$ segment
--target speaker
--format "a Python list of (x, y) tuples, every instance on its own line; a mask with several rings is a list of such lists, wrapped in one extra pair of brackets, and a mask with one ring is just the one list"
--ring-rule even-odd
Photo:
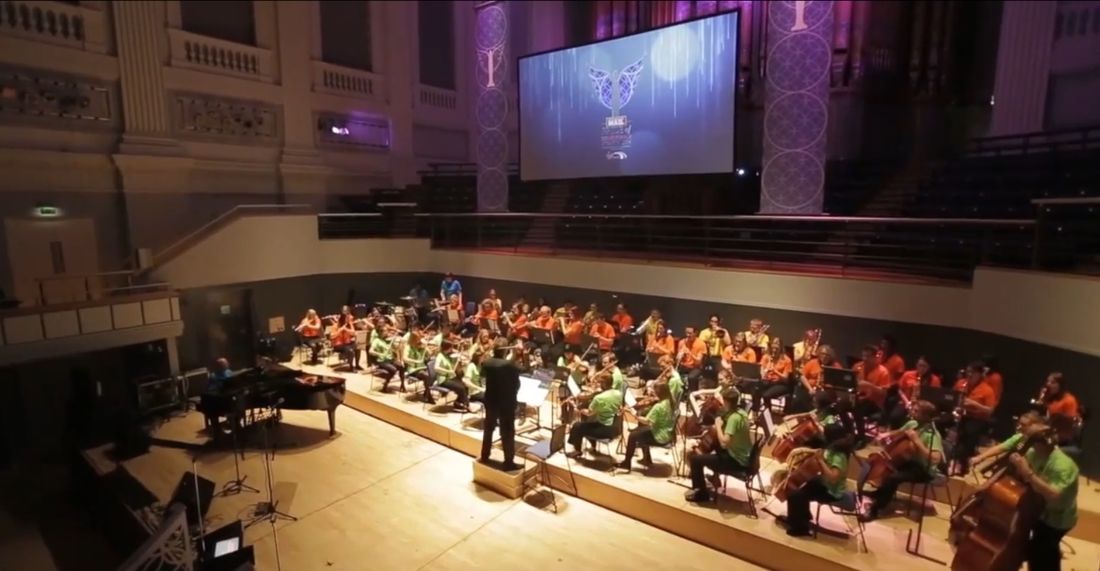
[(213, 481), (197, 475), (189, 471), (182, 476), (177, 485), (169, 503), (182, 503), (185, 507), (189, 526), (195, 526), (202, 520), (209, 508), (210, 503), (214, 496), (216, 485)]
[(152, 440), (134, 413), (124, 412), (115, 416), (114, 429), (114, 447), (111, 453), (113, 459), (117, 461), (128, 460), (147, 453)]

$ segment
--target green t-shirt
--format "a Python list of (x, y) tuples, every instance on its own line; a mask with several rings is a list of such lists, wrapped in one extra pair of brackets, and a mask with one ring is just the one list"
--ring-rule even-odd
[(837, 417), (831, 412), (815, 410), (814, 413), (814, 418), (824, 429), (824, 427), (838, 422)]
[(1018, 432), (1017, 432), (999, 444), (1005, 449), (1013, 449), (1017, 447), (1024, 439), (1024, 435)]
[(1024, 454), (1029, 465), (1036, 474), (1061, 494), (1057, 498), (1046, 502), (1041, 519), (1048, 526), (1061, 530), (1070, 530), (1077, 523), (1077, 502), (1079, 469), (1075, 462), (1059, 448), (1056, 448), (1044, 462), (1037, 455), (1034, 450), (1029, 450)]
[(654, 437), (659, 444), (665, 444), (669, 442), (672, 436), (674, 427), (673, 423), (672, 406), (669, 400), (665, 399), (652, 406), (646, 416), (649, 421), (649, 425)]
[(426, 368), (426, 349), (423, 347), (416, 347), (406, 344), (403, 348), (403, 358), (407, 373), (414, 373)]
[(622, 391), (625, 384), (625, 378), (620, 368), (616, 366), (612, 368), (611, 372), (612, 376), (612, 389)]
[(436, 356), (434, 364), (435, 372), (435, 377), (434, 384), (438, 385), (454, 378), (455, 376), (453, 360), (441, 352)]
[(480, 374), (480, 368), (473, 363), (468, 363), (464, 371), (463, 380), (470, 388), (470, 394), (479, 394), (484, 391), (484, 384)]
[(602, 392), (593, 398), (589, 408), (594, 413), (597, 420), (605, 426), (611, 426), (622, 405), (622, 392), (610, 389)]
[[(943, 448), (942, 437), (939, 432), (931, 422), (921, 427), (916, 420), (911, 419), (901, 426), (901, 430), (915, 430), (923, 444), (928, 448), (930, 452), (939, 452), (941, 459), (945, 457)], [(935, 476), (939, 474), (939, 465), (930, 462), (930, 459), (921, 461), (927, 463), (927, 468), (930, 475)]]
[(673, 402), (679, 403), (684, 389), (684, 383), (678, 371), (672, 370), (668, 383)]
[(731, 457), (743, 466), (747, 466), (751, 454), (752, 444), (748, 416), (743, 410), (737, 409), (725, 418), (723, 427), (725, 433), (729, 438), (726, 450)]
[(829, 494), (833, 497), (838, 499), (842, 497), (846, 490), (846, 484), (849, 459), (849, 455), (839, 451), (824, 449), (824, 460), (826, 464), (832, 468), (840, 470), (841, 475), (835, 483), (830, 483), (823, 478), (823, 482)]
[(392, 344), (383, 338), (381, 337), (377, 337), (371, 342), (370, 349), (370, 353), (382, 361), (391, 361), (393, 358), (393, 351)]

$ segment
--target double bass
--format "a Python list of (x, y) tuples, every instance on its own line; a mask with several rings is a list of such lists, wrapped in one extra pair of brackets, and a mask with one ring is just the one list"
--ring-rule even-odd
[(951, 564), (952, 571), (1017, 571), (1026, 558), (1026, 550), (1031, 530), (1041, 514), (1044, 506), (1043, 498), (1015, 474), (1007, 460), (1013, 453), (1023, 454), (1037, 438), (1054, 438), (1053, 432), (1048, 431), (1024, 440), (1015, 450), (1005, 454), (989, 469), (996, 471), (985, 484), (959, 506), (951, 516), (949, 536), (957, 550)]
[(772, 457), (781, 462), (786, 462), (791, 453), (795, 448), (807, 446), (811, 441), (825, 437), (823, 427), (809, 414), (799, 418), (797, 422), (776, 444), (772, 450)]

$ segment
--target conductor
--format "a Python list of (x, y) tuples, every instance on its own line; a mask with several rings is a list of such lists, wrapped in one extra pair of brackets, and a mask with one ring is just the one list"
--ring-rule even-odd
[(523, 355), (523, 346), (511, 347), (498, 345), (495, 349), (493, 357), (482, 363), (482, 377), (485, 383), (483, 440), (480, 458), (481, 463), (488, 463), (491, 451), (494, 431), (499, 423), (504, 457), (503, 471), (510, 471), (519, 468), (514, 462), (515, 448), (515, 413), (517, 405), (517, 397), (520, 386), (520, 368), (518, 364)]

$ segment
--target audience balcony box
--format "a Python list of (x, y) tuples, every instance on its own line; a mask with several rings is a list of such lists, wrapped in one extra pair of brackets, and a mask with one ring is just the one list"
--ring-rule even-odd
[(177, 29), (168, 29), (171, 66), (225, 75), (267, 83), (274, 83), (275, 60), (271, 50), (204, 36)]
[(89, 52), (102, 54), (107, 53), (108, 28), (106, 15), (104, 11), (67, 3), (47, 1), (15, 1), (7, 0), (0, 3), (0, 33), (34, 41), (78, 49)]

